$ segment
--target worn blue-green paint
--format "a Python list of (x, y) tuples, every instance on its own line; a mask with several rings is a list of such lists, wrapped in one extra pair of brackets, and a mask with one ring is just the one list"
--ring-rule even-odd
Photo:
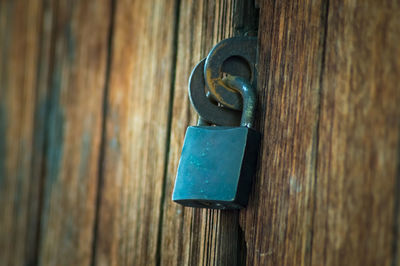
[(24, 190), (24, 183), (28, 182), (29, 174), (27, 170), (27, 160), (31, 159), (24, 153), (29, 148), (25, 139), (19, 139), (19, 145), (14, 149), (18, 149), (18, 157), (19, 159), (15, 175), (16, 182), (14, 194), (14, 199), (13, 203), (15, 208), (13, 209), (14, 213), (15, 221), (19, 221), (20, 216), (24, 214), (23, 209), (25, 202), (23, 200), (24, 194), (28, 192)]
[(73, 216), (71, 215), (66, 215), (65, 217), (64, 226), (65, 230), (62, 231), (62, 236), (59, 238), (62, 239), (64, 243), (73, 244), (74, 240), (77, 239), (78, 236), (77, 236), (79, 229), (76, 225), (76, 222)]
[(61, 91), (61, 69), (58, 67), (56, 67), (53, 74), (51, 90), (49, 94), (48, 103), (48, 113), (47, 134), (48, 141), (46, 153), (46, 165), (47, 169), (46, 174), (47, 183), (51, 184), (57, 179), (61, 165), (61, 161), (63, 153), (64, 133), (64, 123), (65, 118), (64, 111), (60, 103)]
[(79, 169), (79, 177), (82, 181), (86, 178), (88, 165), (91, 151), (91, 132), (85, 131), (82, 137), (81, 144), (81, 155)]
[(116, 136), (112, 137), (109, 143), (110, 148), (115, 151), (119, 151), (120, 144), (119, 143), (116, 137), (114, 137)]
[(6, 148), (7, 138), (7, 97), (9, 73), (9, 68), (7, 67), (9, 64), (10, 47), (11, 47), (13, 27), (13, 18), (15, 7), (15, 1), (6, 1), (6, 7), (4, 11), (5, 20), (6, 24), (0, 32), (0, 38), (1, 44), (0, 49), (1, 57), (1, 63), (0, 61), (2, 71), (0, 73), (0, 188), (2, 186), (7, 174), (6, 164), (7, 152)]
[(76, 39), (74, 33), (73, 29), (72, 31), (72, 26), (71, 22), (69, 23), (67, 23), (64, 29), (65, 38), (66, 42), (68, 59), (71, 63), (72, 62), (75, 60), (76, 52)]
[(46, 129), (45, 127), (46, 125), (45, 120), (46, 122), (47, 106), (47, 99), (43, 97), (44, 98), (38, 99), (37, 103), (35, 107), (35, 114), (34, 112), (35, 119), (34, 130), (33, 145), (34, 151), (41, 152), (43, 148), (43, 143)]
[(6, 158), (6, 154), (7, 130), (7, 117), (6, 110), (7, 110), (3, 103), (0, 102), (0, 187), (3, 187), (3, 183), (6, 177), (6, 161), (5, 163)]
[[(111, 135), (112, 136), (108, 144), (110, 149), (117, 154), (119, 154), (120, 150), (120, 143), (118, 139), (118, 137), (120, 133), (120, 129), (119, 124), (120, 126), (119, 117), (119, 116), (117, 112), (111, 108), (107, 108), (109, 111), (106, 117), (107, 120), (112, 121), (113, 126), (111, 130), (112, 130)], [(108, 103), (106, 103), (107, 105), (108, 107)]]
[(45, 234), (48, 220), (48, 212), (50, 208), (50, 203), (51, 195), (60, 173), (64, 149), (64, 132), (65, 116), (64, 111), (60, 103), (62, 84), (62, 79), (60, 63), (59, 61), (55, 66), (53, 72), (49, 94), (46, 103), (46, 107), (39, 107), (47, 109), (47, 115), (45, 148), (45, 183), (44, 190), (43, 213), (41, 222), (42, 232)]
[(11, 43), (12, 39), (13, 27), (13, 21), (15, 6), (15, 1), (6, 1), (5, 16), (5, 20), (6, 24), (0, 32), (0, 38), (1, 44), (0, 48), (1, 54), (1, 59), (2, 59), (1, 63), (3, 71), (0, 74), (0, 85), (1, 83), (0, 92), (1, 97), (1, 90), (5, 91), (7, 90), (8, 76), (8, 70), (7, 66), (9, 65), (9, 59)]

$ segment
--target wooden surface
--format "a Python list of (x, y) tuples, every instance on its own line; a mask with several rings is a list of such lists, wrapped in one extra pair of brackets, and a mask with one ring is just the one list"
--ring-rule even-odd
[[(40, 231), (39, 264), (48, 265), (89, 265), (91, 258), (93, 235), (93, 227), (95, 219), (97, 185), (103, 108), (102, 108), (105, 83), (108, 42), (108, 34), (110, 22), (110, 0), (102, 1), (73, 1), (69, 2), (61, 1), (55, 3), (53, 10), (53, 29), (50, 66), (49, 90), (46, 104), (47, 112), (46, 122), (43, 177), (42, 205)], [(54, 248), (60, 242), (61, 248)]]
[(263, 139), (259, 162), (259, 172), (256, 179), (248, 208), (240, 214), (241, 225), (244, 230), (247, 248), (247, 265), (310, 265), (312, 237), (315, 182), (316, 152), (318, 145), (318, 118), (319, 94), (324, 44), (326, 8), (322, 3), (301, 2), (265, 1), (261, 3), (259, 31), (260, 46), (259, 57), (259, 81), (258, 86), (260, 91), (259, 118)]
[(40, 37), (40, 23), (42, 14), (41, 4), (32, 2), (26, 3), (22, 1), (0, 1), (0, 146), (0, 265), (22, 265), (31, 259), (31, 251), (37, 242), (35, 236), (37, 216), (37, 199), (31, 200), (30, 195), (35, 192), (35, 188), (39, 185), (38, 180), (30, 178), (31, 167), (33, 159), (32, 142), (34, 126), (35, 100), (36, 102), (35, 87), (37, 78), (38, 50), (41, 42)]
[(173, 1), (153, 0), (155, 1), (117, 1), (116, 6), (112, 45), (112, 59), (110, 71), (110, 79), (106, 104), (106, 121), (104, 149), (104, 159), (101, 167), (102, 179), (100, 207), (98, 222), (95, 262), (99, 265), (155, 265), (157, 261), (157, 252), (160, 233), (161, 205), (164, 199), (163, 187), (169, 134), (170, 100), (173, 93), (174, 65), (176, 53), (175, 30), (177, 19), (176, 15), (177, 3)]
[(316, 173), (314, 226), (313, 231), (312, 261), (315, 266), (322, 263), (330, 265), (398, 265), (398, 219), (400, 165), (399, 149), (400, 145), (400, 88), (398, 83), (400, 75), (400, 48), (398, 44), (400, 35), (399, 1), (384, 1), (380, 3), (372, 1), (354, 1), (345, 4), (339, 1), (330, 1), (327, 28), (325, 58), (322, 80), (320, 110), (318, 155)]
[(197, 117), (188, 100), (187, 86), (190, 73), (193, 68), (219, 40), (232, 36), (234, 8), (233, 1), (182, 1), (180, 9), (175, 84), (172, 112), (170, 146), (168, 156), (168, 166), (166, 175), (165, 198), (163, 205), (162, 234), (160, 253), (160, 261), (162, 265), (237, 265), (238, 217), (236, 212), (225, 212), (206, 210), (196, 210), (189, 208), (185, 208), (172, 202), (171, 198), (184, 137), (187, 126), (195, 124)]
[(256, 34), (257, 12), (251, 0), (204, 0), (146, 1), (132, 0), (70, 1), (48, 0), (26, 1), (1, 0), (0, 8), (0, 265), (399, 265), (400, 159), (400, 47), (400, 5), (395, 1), (255, 1), (259, 8), (259, 62), (257, 127), (263, 134), (258, 170), (247, 209), (237, 212), (184, 208), (170, 201), (186, 126), (195, 124), (197, 118), (187, 99), (187, 83), (191, 69), (220, 39), (245, 33)]
[(400, 35), (399, 18), (399, 5), (394, 2), (376, 3), (372, 1), (352, 1), (346, 5), (337, 0), (322, 4), (305, 2), (301, 4), (264, 1), (261, 6), (259, 35), (260, 39), (260, 84), (262, 93), (261, 106), (261, 118), (264, 137), (260, 169), (249, 206), (241, 215), (241, 223), (246, 235), (247, 265), (398, 265), (398, 230), (400, 109), (397, 104), (400, 100), (400, 92), (398, 84), (400, 57), (397, 43)]
[(0, 264), (7, 265), (39, 264), (44, 265), (89, 265), (91, 258), (94, 218), (96, 202), (98, 167), (101, 133), (103, 93), (104, 91), (110, 9), (110, 1), (69, 1), (2, 1), (2, 61), (2, 80), (5, 84), (1, 86), (2, 118), (1, 140), (3, 163), (1, 178), (2, 215), (1, 226), (2, 243)]

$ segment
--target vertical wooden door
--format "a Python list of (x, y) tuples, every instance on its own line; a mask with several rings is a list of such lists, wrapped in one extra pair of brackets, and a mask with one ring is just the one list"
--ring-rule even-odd
[[(1, 0), (0, 5), (0, 265), (399, 265), (400, 135), (400, 47), (400, 5), (394, 0), (309, 1), (181, 0), (103, 0), (99, 1), (21, 0)], [(217, 42), (225, 38), (245, 34), (258, 35), (258, 106), (256, 127), (263, 134), (257, 172), (247, 208), (240, 211), (224, 211), (184, 208), (170, 200), (186, 127), (195, 124), (197, 117), (187, 98), (187, 83), (191, 70)]]

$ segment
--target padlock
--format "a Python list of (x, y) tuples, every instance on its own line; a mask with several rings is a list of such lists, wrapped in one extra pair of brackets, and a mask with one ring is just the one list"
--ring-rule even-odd
[(240, 127), (198, 126), (191, 126), (187, 129), (177, 173), (172, 200), (184, 206), (217, 209), (237, 209), (245, 207), (247, 204), (253, 177), (256, 171), (257, 157), (261, 138), (260, 133), (252, 128), (254, 117), (256, 101), (256, 90), (245, 80), (237, 76), (228, 75), (223, 81), (229, 87), (240, 92), (243, 99), (243, 107), (241, 123)]

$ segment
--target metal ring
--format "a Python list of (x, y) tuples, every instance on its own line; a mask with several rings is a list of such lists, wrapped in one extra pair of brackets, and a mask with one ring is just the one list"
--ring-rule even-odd
[(200, 117), (209, 122), (216, 125), (225, 126), (237, 126), (240, 124), (241, 116), (241, 112), (233, 110), (218, 106), (212, 103), (206, 95), (204, 78), (203, 71), (205, 62), (205, 58), (197, 64), (193, 70), (189, 79), (189, 85), (188, 87), (189, 97), (192, 105)]
[[(256, 73), (256, 57), (257, 37), (235, 37), (233, 38), (225, 39), (213, 47), (206, 59), (204, 71), (205, 82), (209, 90), (218, 101), (225, 106), (232, 109), (238, 110), (242, 110), (242, 99), (240, 95), (225, 84), (222, 80), (223, 65), (225, 61), (232, 57), (239, 57), (245, 60), (247, 63), (251, 73), (250, 84), (254, 87), (256, 87), (257, 80)], [(243, 64), (238, 64), (236, 68), (241, 68), (235, 73), (228, 73), (236, 76), (240, 76), (240, 69), (243, 69)]]

